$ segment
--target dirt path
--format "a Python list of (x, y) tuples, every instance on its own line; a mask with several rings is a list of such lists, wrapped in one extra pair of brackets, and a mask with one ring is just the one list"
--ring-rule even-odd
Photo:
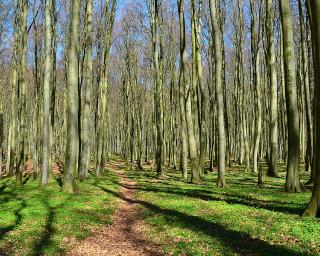
[(121, 189), (120, 193), (121, 195), (121, 200), (115, 213), (112, 218), (112, 224), (100, 229), (94, 231), (92, 236), (85, 239), (77, 243), (67, 255), (75, 256), (78, 255), (88, 255), (92, 256), (96, 255), (121, 256), (158, 256), (163, 255), (160, 251), (159, 247), (153, 244), (148, 243), (144, 238), (138, 206), (135, 200), (136, 186), (135, 182), (127, 177), (122, 170), (123, 166), (119, 163), (118, 163), (111, 166), (120, 177)]

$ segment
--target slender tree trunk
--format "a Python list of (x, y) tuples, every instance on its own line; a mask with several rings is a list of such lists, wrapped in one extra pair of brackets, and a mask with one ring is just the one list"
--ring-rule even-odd
[(206, 118), (207, 98), (203, 76), (202, 64), (201, 43), (201, 26), (202, 4), (202, 0), (199, 0), (199, 4), (198, 11), (195, 18), (195, 53), (196, 67), (198, 82), (200, 90), (200, 97), (201, 95), (199, 106), (200, 104), (199, 127), (200, 146), (199, 165), (199, 172), (204, 174), (207, 141), (206, 143)]
[(160, 69), (159, 58), (160, 48), (159, 25), (159, 10), (160, 4), (159, 6), (158, 0), (153, 0), (152, 5), (152, 15), (151, 19), (152, 29), (152, 34), (153, 56), (153, 63), (154, 67), (153, 72), (155, 91), (154, 95), (155, 99), (155, 110), (156, 132), (156, 158), (157, 174), (158, 178), (164, 175), (164, 171), (163, 160), (164, 154), (163, 131), (163, 127), (162, 100), (162, 86)]
[(307, 129), (306, 133), (307, 137), (307, 147), (305, 159), (305, 165), (306, 163), (305, 170), (307, 171), (311, 170), (310, 180), (306, 183), (309, 185), (313, 185), (314, 176), (314, 172), (312, 171), (313, 153), (313, 136), (312, 113), (311, 108), (310, 85), (309, 73), (308, 60), (308, 55), (307, 50), (305, 24), (304, 20), (303, 7), (302, 0), (299, 0), (299, 10), (300, 22), (301, 46), (302, 56), (302, 72), (304, 88), (304, 96), (305, 96), (304, 100), (305, 106), (303, 106), (305, 110), (306, 114), (306, 119)]
[(85, 65), (83, 91), (84, 89), (84, 99), (82, 126), (83, 129), (81, 135), (82, 136), (81, 143), (81, 147), (79, 172), (79, 178), (81, 182), (87, 177), (88, 173), (88, 164), (90, 160), (90, 107), (91, 99), (92, 77), (93, 66), (92, 61), (92, 49), (93, 45), (92, 38), (92, 7), (93, 5), (92, 0), (87, 0), (86, 11), (85, 31), (86, 41), (86, 48)]
[(268, 63), (270, 82), (270, 91), (271, 95), (270, 100), (270, 149), (270, 161), (268, 171), (268, 175), (272, 177), (278, 177), (278, 171), (277, 167), (278, 157), (278, 105), (277, 82), (277, 76), (275, 66), (275, 58), (274, 35), (273, 26), (274, 14), (272, 0), (266, 0), (266, 9), (267, 15), (266, 19), (267, 39), (267, 45)]
[[(185, 95), (186, 103), (186, 119), (188, 136), (189, 148), (189, 153), (191, 164), (191, 182), (196, 183), (200, 182), (200, 174), (199, 170), (198, 161), (197, 142), (195, 132), (195, 125), (193, 116), (192, 105), (192, 96), (189, 83), (187, 83), (185, 77), (184, 80)], [(195, 14), (195, 0), (192, 0), (191, 3), (193, 11), (192, 17), (193, 31), (193, 66), (195, 63), (195, 31), (194, 31), (196, 15)], [(194, 66), (192, 81), (192, 85), (194, 93), (196, 93), (195, 89), (196, 79), (195, 81), (196, 75), (195, 68)]]
[(45, 7), (45, 57), (44, 80), (44, 96), (43, 125), (43, 154), (42, 165), (41, 186), (45, 188), (48, 184), (48, 180), (50, 169), (51, 169), (50, 164), (50, 131), (50, 95), (51, 73), (51, 37), (52, 39), (51, 32), (51, 4), (52, 4), (51, 0), (46, 0)]
[(105, 160), (105, 153), (107, 138), (107, 134), (108, 104), (107, 100), (108, 96), (108, 85), (109, 63), (109, 59), (111, 43), (111, 39), (113, 27), (116, 8), (117, 1), (115, 0), (111, 1), (111, 6), (110, 4), (110, 0), (106, 0), (106, 30), (104, 42), (105, 46), (104, 59), (101, 78), (99, 87), (101, 91), (100, 95), (101, 99), (100, 113), (98, 125), (97, 159), (96, 164), (96, 175), (100, 176), (104, 168)]
[(220, 46), (221, 42), (220, 31), (218, 24), (217, 14), (216, 7), (216, 0), (209, 0), (210, 7), (210, 11), (211, 23), (213, 29), (212, 34), (214, 45), (215, 67), (215, 75), (216, 77), (215, 82), (216, 90), (215, 88), (216, 96), (217, 115), (218, 133), (218, 174), (217, 187), (222, 188), (226, 186), (225, 175), (225, 156), (226, 146), (224, 113), (225, 115), (224, 106), (224, 97), (223, 92), (224, 94), (222, 83), (222, 54)]
[(80, 2), (76, 0), (72, 0), (71, 5), (71, 15), (70, 34), (68, 52), (68, 65), (67, 69), (68, 75), (67, 77), (68, 81), (68, 99), (67, 106), (68, 104), (67, 113), (67, 136), (65, 158), (64, 177), (62, 191), (69, 193), (75, 193), (75, 181), (78, 171), (78, 162), (79, 140), (79, 131), (78, 118), (79, 118), (78, 109), (79, 105), (78, 84), (79, 67), (78, 63), (79, 55), (78, 57), (79, 49), (79, 32), (80, 10)]
[(254, 88), (255, 102), (255, 129), (253, 155), (253, 172), (258, 174), (258, 168), (260, 155), (259, 154), (260, 149), (261, 145), (260, 145), (262, 125), (262, 117), (261, 100), (261, 96), (260, 65), (260, 31), (259, 24), (257, 25), (257, 8), (260, 8), (255, 0), (250, 0), (251, 32), (251, 42), (252, 64), (252, 79)]
[(21, 10), (21, 37), (20, 50), (21, 56), (20, 65), (20, 69), (18, 73), (19, 77), (20, 94), (19, 97), (20, 102), (19, 125), (19, 150), (17, 162), (16, 180), (18, 185), (22, 185), (22, 180), (25, 162), (25, 149), (26, 127), (26, 86), (27, 80), (26, 82), (27, 76), (27, 28), (28, 0), (22, 0), (21, 5), (22, 3)]
[[(16, 149), (17, 151), (16, 142), (16, 138), (17, 128), (16, 123), (17, 125), (16, 118), (17, 116), (16, 111), (17, 95), (18, 89), (17, 91), (18, 83), (17, 85), (18, 73), (18, 53), (19, 37), (18, 26), (19, 14), (16, 14), (14, 22), (14, 32), (13, 55), (13, 60), (11, 80), (11, 111), (10, 109), (11, 114), (10, 133), (9, 132), (10, 143), (8, 143), (8, 152), (7, 167), (8, 177), (12, 177), (14, 174), (15, 158), (16, 160), (15, 154)], [(19, 4), (17, 4), (17, 9), (19, 8)]]
[(180, 132), (181, 140), (181, 160), (182, 174), (183, 178), (187, 179), (187, 164), (188, 146), (187, 142), (186, 111), (185, 90), (184, 89), (186, 81), (185, 77), (187, 57), (186, 54), (186, 50), (185, 27), (184, 4), (184, 0), (178, 0), (179, 17), (180, 33), (180, 64), (179, 87), (179, 100), (180, 112), (181, 128)]
[(254, 143), (253, 162), (253, 171), (254, 173), (258, 173), (260, 155), (259, 154), (260, 144), (262, 125), (262, 118), (261, 97), (261, 93), (260, 74), (260, 70), (259, 65), (260, 67), (259, 61), (260, 63), (259, 57), (260, 53), (258, 48), (255, 56), (253, 65), (255, 65), (254, 72), (253, 71), (255, 78), (254, 77), (255, 85), (254, 83), (255, 89), (256, 110), (255, 123), (255, 139)]

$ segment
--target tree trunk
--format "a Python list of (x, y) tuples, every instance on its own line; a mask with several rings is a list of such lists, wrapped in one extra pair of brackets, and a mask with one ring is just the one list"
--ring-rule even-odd
[(160, 4), (159, 6), (158, 0), (153, 0), (152, 5), (152, 13), (151, 17), (152, 33), (153, 57), (153, 74), (155, 89), (154, 97), (155, 103), (155, 111), (156, 133), (156, 163), (157, 177), (159, 178), (163, 176), (164, 172), (164, 168), (163, 164), (164, 160), (164, 139), (163, 128), (162, 97), (162, 84), (161, 77), (159, 60), (160, 48), (159, 21), (159, 10)]
[(270, 149), (270, 161), (268, 170), (267, 174), (272, 177), (278, 177), (278, 171), (277, 167), (278, 157), (278, 107), (277, 80), (277, 76), (275, 66), (275, 58), (274, 35), (273, 26), (274, 14), (272, 0), (266, 0), (266, 9), (267, 15), (266, 19), (267, 39), (267, 51), (268, 63), (270, 82), (270, 91), (271, 95), (270, 100)]
[(182, 177), (187, 180), (187, 164), (188, 146), (187, 141), (186, 126), (185, 95), (184, 91), (185, 81), (185, 76), (186, 54), (185, 29), (184, 5), (184, 0), (178, 0), (179, 17), (180, 35), (180, 61), (179, 88), (179, 97), (180, 117), (181, 123), (180, 127), (181, 153), (181, 162), (180, 167), (182, 171)]
[(68, 85), (67, 120), (67, 136), (65, 157), (64, 176), (62, 191), (69, 193), (75, 193), (75, 179), (78, 172), (78, 161), (79, 141), (78, 116), (79, 106), (78, 83), (79, 67), (78, 63), (79, 43), (79, 31), (80, 9), (80, 2), (76, 0), (72, 0), (71, 7), (71, 15), (70, 34), (68, 52), (68, 74), (67, 78)]
[(21, 10), (21, 25), (20, 23), (21, 29), (21, 33), (20, 54), (21, 52), (20, 68), (18, 73), (19, 77), (20, 95), (19, 94), (20, 103), (19, 101), (20, 106), (19, 117), (19, 149), (17, 161), (16, 179), (18, 185), (22, 185), (22, 180), (25, 162), (25, 149), (26, 127), (26, 96), (27, 62), (27, 27), (28, 5), (28, 0), (22, 0), (21, 5), (22, 3)]
[[(195, 132), (195, 125), (193, 115), (192, 106), (192, 96), (189, 83), (186, 82), (186, 79), (184, 79), (185, 96), (186, 102), (186, 118), (188, 137), (189, 149), (189, 153), (191, 164), (191, 182), (196, 183), (200, 182), (200, 174), (199, 170), (198, 161), (197, 142)], [(193, 31), (193, 66), (195, 63), (195, 34), (194, 27), (196, 26), (195, 21), (196, 17), (195, 12), (195, 0), (192, 0), (191, 3), (193, 11), (192, 17)], [(193, 76), (192, 80), (193, 90), (196, 94), (195, 87), (196, 82), (195, 77), (196, 77), (195, 66), (193, 72), (192, 71)]]
[(286, 103), (287, 113), (288, 135), (288, 149), (287, 172), (285, 189), (289, 192), (300, 192), (304, 189), (300, 182), (299, 173), (300, 143), (299, 118), (297, 96), (296, 74), (295, 59), (293, 44), (294, 43), (293, 36), (293, 31), (290, 7), (290, 0), (280, 0), (280, 11), (282, 26), (283, 38), (283, 50), (285, 78), (285, 87)]
[(217, 114), (218, 136), (218, 174), (217, 187), (222, 188), (226, 187), (225, 174), (225, 158), (226, 160), (225, 154), (226, 149), (225, 126), (225, 122), (224, 117), (225, 113), (224, 108), (224, 93), (222, 83), (222, 54), (220, 46), (221, 42), (220, 30), (218, 24), (217, 14), (216, 7), (216, 0), (209, 0), (210, 7), (210, 11), (211, 23), (213, 29), (212, 34), (214, 45), (215, 67), (215, 77), (216, 75), (215, 83), (216, 89), (215, 87), (216, 97)]
[(320, 1), (308, 0), (311, 23), (312, 40), (313, 44), (314, 74), (315, 87), (314, 92), (314, 123), (313, 130), (314, 128), (313, 155), (314, 156), (313, 163), (313, 168), (315, 175), (314, 185), (311, 199), (308, 206), (303, 214), (304, 217), (314, 217), (320, 213), (320, 147), (318, 142), (320, 138), (320, 80)]
[(44, 79), (44, 85), (43, 100), (44, 104), (43, 115), (43, 154), (42, 165), (41, 186), (45, 188), (48, 184), (48, 179), (49, 173), (51, 169), (50, 162), (50, 131), (51, 133), (50, 124), (50, 96), (51, 74), (51, 37), (52, 39), (51, 32), (51, 0), (46, 0), (45, 7), (45, 56)]
[(302, 72), (304, 88), (304, 96), (305, 96), (304, 100), (305, 106), (302, 107), (305, 108), (307, 129), (306, 133), (307, 141), (307, 147), (305, 159), (305, 164), (306, 164), (305, 168), (306, 172), (311, 170), (310, 180), (306, 183), (313, 186), (314, 174), (312, 166), (313, 158), (313, 136), (312, 113), (311, 107), (310, 88), (309, 70), (308, 63), (307, 43), (306, 35), (303, 8), (302, 0), (299, 0), (299, 12), (300, 22), (301, 46), (300, 46), (302, 53)]
[(83, 95), (84, 95), (82, 127), (83, 129), (81, 135), (82, 136), (81, 143), (80, 163), (79, 170), (79, 178), (81, 182), (87, 177), (88, 173), (88, 164), (90, 160), (90, 107), (91, 99), (92, 77), (92, 72), (93, 68), (92, 63), (92, 5), (92, 0), (87, 0), (86, 11), (85, 31), (86, 41), (86, 53), (85, 62), (84, 81), (83, 88), (84, 92)]

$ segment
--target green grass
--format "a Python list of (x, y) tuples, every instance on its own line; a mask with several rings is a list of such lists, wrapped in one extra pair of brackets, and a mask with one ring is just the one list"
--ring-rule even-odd
[[(168, 171), (167, 178), (160, 180), (155, 178), (156, 174), (145, 166), (145, 170), (127, 170), (128, 175), (139, 183), (139, 203), (143, 210), (143, 216), (146, 224), (149, 228), (148, 237), (155, 242), (163, 245), (165, 252), (171, 255), (186, 255), (190, 256), (213, 255), (320, 255), (320, 223), (318, 219), (307, 218), (301, 219), (300, 217), (310, 198), (311, 192), (292, 194), (284, 192), (283, 188), (285, 180), (285, 174), (281, 171), (281, 178), (270, 178), (264, 177), (265, 186), (262, 190), (256, 186), (257, 177), (250, 173), (245, 173), (239, 166), (227, 171), (227, 177), (228, 189), (217, 189), (215, 185), (216, 173), (205, 176), (201, 184), (195, 185), (182, 181), (178, 172)], [(307, 174), (303, 176), (303, 182), (307, 179)]]
[(83, 183), (78, 183), (78, 193), (73, 195), (60, 192), (61, 189), (57, 180), (52, 179), (46, 189), (39, 189), (39, 181), (28, 181), (21, 187), (16, 187), (14, 179), (5, 179), (0, 181), (0, 255), (52, 255), (63, 254), (72, 239), (82, 239), (91, 233), (91, 229), (103, 224), (109, 224), (111, 221), (111, 215), (117, 204), (117, 197), (111, 193), (104, 193), (102, 188), (106, 187), (114, 192), (118, 192), (119, 188), (117, 184), (118, 177), (112, 172), (106, 171), (105, 176), (99, 178), (91, 177)]

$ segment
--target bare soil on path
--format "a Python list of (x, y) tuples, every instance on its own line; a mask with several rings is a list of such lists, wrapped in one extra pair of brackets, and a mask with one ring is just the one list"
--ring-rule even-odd
[(151, 243), (146, 240), (143, 233), (143, 224), (142, 224), (138, 206), (136, 200), (136, 183), (125, 175), (123, 171), (124, 167), (122, 163), (114, 163), (108, 166), (109, 168), (114, 170), (120, 178), (120, 182), (121, 188), (119, 196), (120, 202), (112, 218), (112, 224), (93, 231), (93, 235), (81, 241), (77, 241), (72, 247), (71, 251), (66, 254), (70, 256), (93, 256), (97, 255), (116, 256), (159, 256), (163, 255), (159, 246)]

